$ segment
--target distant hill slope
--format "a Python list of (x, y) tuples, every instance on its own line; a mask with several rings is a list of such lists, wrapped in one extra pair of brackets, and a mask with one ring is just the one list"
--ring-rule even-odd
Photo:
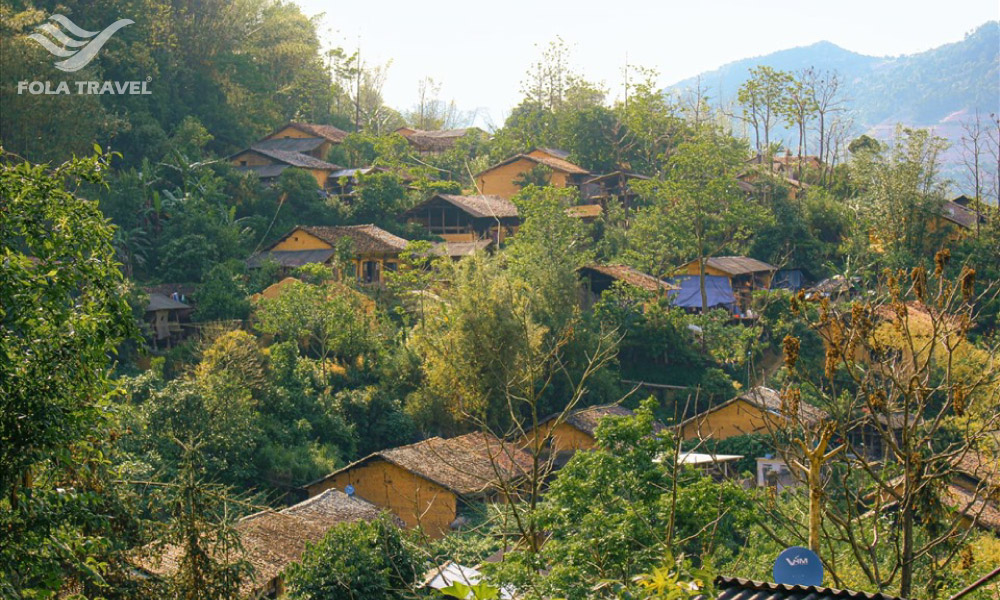
[[(825, 41), (807, 46), (784, 50), (764, 56), (737, 61), (701, 75), (701, 86), (714, 102), (734, 101), (738, 88), (747, 77), (749, 69), (758, 65), (767, 65), (781, 70), (796, 71), (812, 66), (822, 70), (836, 70), (844, 77), (844, 88), (860, 132), (869, 131), (884, 137), (890, 133), (897, 122), (919, 127), (933, 127), (937, 133), (956, 142), (961, 136), (961, 122), (977, 109), (985, 115), (1000, 112), (1000, 22), (992, 21), (981, 26), (962, 40), (921, 53), (893, 58), (884, 58), (861, 55)], [(695, 87), (698, 78), (690, 78), (668, 87), (667, 91), (678, 92)]]

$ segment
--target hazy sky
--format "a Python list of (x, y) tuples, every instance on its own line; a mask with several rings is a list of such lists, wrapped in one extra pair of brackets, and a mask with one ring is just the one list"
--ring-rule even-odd
[(917, 53), (959, 39), (984, 22), (1000, 18), (1000, 3), (996, 0), (845, 0), (807, 3), (740, 0), (669, 1), (607, 0), (505, 0), (486, 3), (473, 0), (370, 1), (295, 0), (309, 16), (325, 12), (320, 30), (325, 43), (353, 50), (359, 43), (366, 64), (392, 62), (383, 94), (389, 106), (405, 110), (415, 103), (418, 82), (429, 75), (442, 84), (441, 99), (454, 99), (463, 110), (478, 109), (499, 125), (520, 98), (520, 82), (545, 45), (559, 34), (572, 49), (572, 65), (589, 79), (605, 83), (611, 98), (621, 94), (624, 61), (657, 69), (664, 86), (732, 61), (825, 40), (859, 53), (882, 56)]

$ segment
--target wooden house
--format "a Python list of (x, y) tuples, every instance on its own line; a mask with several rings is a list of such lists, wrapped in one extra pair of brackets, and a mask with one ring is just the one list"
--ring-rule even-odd
[(472, 129), (468, 128), (441, 130), (424, 130), (407, 127), (400, 127), (394, 132), (402, 136), (421, 155), (433, 155), (440, 154), (454, 147), (457, 141), (469, 134)]
[[(756, 259), (740, 256), (708, 257), (705, 267), (705, 275), (720, 276), (729, 279), (736, 302), (744, 312), (749, 308), (752, 292), (764, 289), (769, 289), (773, 275), (777, 271), (777, 267)], [(677, 273), (695, 276), (700, 275), (700, 268), (699, 259), (695, 259), (679, 268)]]
[(517, 207), (507, 199), (498, 196), (480, 195), (467, 196), (446, 194), (439, 194), (413, 207), (400, 216), (408, 222), (417, 224), (426, 229), (428, 233), (442, 238), (447, 242), (476, 242), (482, 240), (492, 240), (497, 245), (515, 232), (520, 223)]
[(305, 486), (310, 497), (332, 488), (346, 490), (395, 514), (409, 527), (418, 527), (432, 537), (441, 537), (460, 525), (459, 514), (462, 507), (471, 503), (492, 500), (501, 496), (503, 483), (516, 484), (530, 469), (530, 457), (512, 444), (508, 444), (489, 434), (473, 433), (447, 439), (436, 437), (414, 444), (373, 453), (324, 477)]
[[(364, 520), (369, 522), (377, 518), (383, 510), (357, 497), (351, 497), (337, 490), (328, 490), (305, 501), (278, 511), (266, 510), (240, 519), (234, 527), (244, 553), (243, 557), (251, 566), (253, 577), (243, 579), (240, 589), (240, 598), (281, 598), (285, 591), (283, 573), (288, 566), (299, 561), (309, 544), (319, 543), (329, 530), (337, 525)], [(183, 555), (183, 548), (174, 544), (152, 552), (152, 556), (138, 556), (131, 562), (146, 576), (165, 578), (176, 573)]]
[[(544, 456), (551, 459), (556, 467), (562, 467), (578, 450), (590, 450), (596, 446), (596, 431), (601, 421), (609, 417), (632, 417), (635, 413), (629, 409), (616, 404), (587, 407), (575, 410), (560, 420), (560, 414), (553, 414), (539, 421), (537, 427), (528, 430), (517, 441), (518, 446), (533, 452), (536, 444), (544, 445)], [(665, 427), (658, 423), (654, 426), (659, 430)]]
[(620, 170), (592, 177), (584, 181), (581, 185), (581, 195), (585, 203), (596, 204), (606, 207), (609, 200), (617, 200), (627, 211), (631, 208), (637, 195), (630, 184), (635, 181), (649, 180), (650, 177), (635, 173)]
[(255, 144), (266, 147), (270, 144), (274, 144), (283, 140), (287, 140), (291, 143), (298, 143), (298, 146), (292, 147), (275, 146), (276, 149), (285, 149), (308, 154), (320, 160), (325, 160), (331, 148), (335, 145), (342, 143), (349, 133), (331, 125), (312, 124), (295, 122), (289, 122)]
[(297, 151), (271, 148), (255, 145), (229, 157), (230, 162), (240, 171), (255, 173), (263, 182), (274, 182), (287, 168), (298, 168), (308, 171), (316, 180), (318, 186), (324, 188), (331, 173), (341, 170), (339, 166)]
[(938, 214), (933, 216), (930, 230), (934, 232), (944, 230), (948, 240), (954, 242), (969, 234), (976, 231), (978, 227), (987, 223), (987, 216), (969, 207), (970, 202), (965, 196), (959, 196), (958, 199), (945, 201), (941, 204)]
[(585, 169), (566, 160), (563, 153), (547, 149), (535, 149), (528, 153), (516, 155), (481, 172), (475, 176), (476, 186), (482, 194), (511, 198), (522, 189), (516, 183), (520, 178), (539, 166), (545, 167), (551, 171), (548, 184), (558, 188), (579, 187), (591, 174)]
[(810, 186), (806, 183), (790, 177), (782, 175), (776, 172), (770, 173), (764, 173), (755, 170), (751, 170), (737, 175), (737, 186), (745, 193), (749, 195), (755, 193), (758, 189), (760, 185), (768, 180), (776, 180), (783, 184), (788, 190), (788, 195), (789, 199), (794, 200), (798, 199)]
[(759, 154), (746, 161), (748, 164), (761, 165), (772, 173), (791, 180), (802, 180), (801, 176), (813, 171), (818, 171), (823, 165), (816, 155), (804, 155), (800, 158), (797, 154), (792, 154), (789, 149), (783, 154), (775, 154), (770, 157), (770, 164), (764, 155)]
[[(936, 490), (938, 498), (943, 505), (956, 513), (960, 525), (967, 528), (976, 527), (991, 531), (996, 534), (1000, 532), (1000, 458), (970, 450), (955, 457), (951, 460), (952, 468), (950, 474)], [(873, 494), (871, 499), (880, 498), (879, 511), (890, 511), (895, 507), (896, 501), (889, 493), (883, 492), (879, 494)], [(901, 477), (888, 483), (900, 495), (903, 491), (904, 482)]]
[[(786, 418), (782, 412), (782, 402), (779, 392), (769, 388), (758, 386), (740, 395), (681, 422), (678, 426), (680, 439), (713, 439), (717, 440), (754, 433), (765, 433), (781, 427), (785, 424)], [(826, 412), (801, 401), (799, 418), (804, 424), (809, 425), (825, 418)]]
[(630, 266), (616, 264), (606, 265), (590, 264), (579, 268), (578, 272), (583, 282), (583, 304), (585, 308), (592, 307), (605, 291), (611, 288), (617, 281), (648, 292), (656, 296), (665, 295), (671, 291), (677, 290), (677, 286), (642, 272)]
[(394, 271), (398, 268), (399, 254), (406, 248), (408, 241), (371, 224), (347, 226), (298, 226), (262, 252), (251, 257), (247, 264), (252, 267), (257, 267), (268, 261), (273, 261), (286, 268), (293, 268), (312, 263), (333, 265), (342, 249), (350, 252), (350, 263), (346, 266), (347, 272), (339, 272), (340, 277), (352, 276), (365, 285), (383, 283), (385, 271)]
[(184, 337), (183, 323), (188, 322), (191, 314), (194, 310), (192, 306), (180, 301), (180, 296), (176, 292), (169, 296), (157, 292), (149, 293), (148, 301), (144, 311), (146, 320), (151, 329), (151, 340), (154, 350), (162, 346), (169, 348)]

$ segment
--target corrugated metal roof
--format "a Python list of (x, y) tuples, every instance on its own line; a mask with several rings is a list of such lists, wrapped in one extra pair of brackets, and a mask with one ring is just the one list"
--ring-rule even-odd
[(742, 578), (720, 576), (714, 582), (719, 591), (716, 600), (903, 600), (900, 598), (880, 593), (870, 593), (814, 586), (791, 585), (766, 582), (759, 582)]

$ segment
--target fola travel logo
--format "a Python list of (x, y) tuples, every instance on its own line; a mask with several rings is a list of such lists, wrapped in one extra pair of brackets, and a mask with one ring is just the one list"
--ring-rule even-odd
[[(33, 34), (27, 37), (37, 42), (56, 57), (63, 57), (67, 59), (55, 63), (56, 68), (68, 72), (75, 72), (90, 63), (108, 40), (120, 29), (135, 22), (130, 19), (120, 19), (100, 32), (88, 31), (78, 26), (64, 15), (56, 14), (50, 17), (48, 23), (38, 26), (35, 30), (49, 34), (58, 44), (54, 43), (50, 38), (40, 33)], [(61, 25), (65, 30), (81, 39), (75, 39), (55, 25)]]
[[(132, 19), (119, 19), (100, 31), (90, 31), (79, 26), (64, 15), (54, 14), (43, 24), (36, 27), (36, 32), (26, 37), (36, 42), (54, 56), (66, 60), (59, 60), (53, 64), (59, 70), (70, 73), (76, 72), (91, 63), (110, 38), (123, 28), (134, 23)], [(18, 81), (18, 94), (47, 95), (73, 94), (82, 95), (141, 95), (150, 94), (147, 85), (151, 79), (147, 77), (145, 81), (63, 81), (55, 83), (48, 81)]]

